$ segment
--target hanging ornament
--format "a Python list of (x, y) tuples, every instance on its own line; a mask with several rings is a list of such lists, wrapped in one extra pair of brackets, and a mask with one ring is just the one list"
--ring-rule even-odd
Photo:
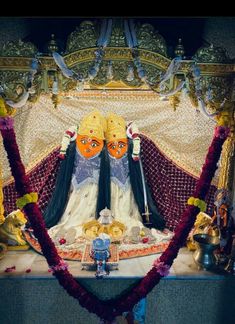
[(207, 102), (210, 102), (212, 99), (212, 89), (209, 87), (206, 92), (205, 98)]
[(147, 78), (147, 76), (146, 76), (144, 68), (142, 66), (142, 65), (138, 67), (137, 70), (138, 75), (142, 82), (146, 82)]
[(56, 77), (55, 77), (53, 82), (52, 89), (52, 97), (51, 97), (54, 107), (54, 108), (58, 108), (57, 107), (59, 103), (60, 102), (58, 93), (59, 93), (58, 85), (58, 81)]
[(106, 76), (108, 80), (112, 80), (114, 76), (113, 74), (113, 70), (112, 61), (109, 61), (108, 64), (107, 72)]
[(83, 91), (84, 89), (84, 82), (78, 82), (76, 89), (78, 91)]
[(100, 63), (95, 63), (93, 67), (90, 68), (88, 75), (89, 79), (92, 80), (96, 77), (99, 71), (99, 67)]
[(134, 69), (132, 65), (130, 63), (128, 66), (128, 74), (126, 79), (130, 82), (134, 80)]
[(33, 58), (31, 64), (31, 66), (29, 74), (27, 83), (27, 87), (31, 94), (35, 93), (35, 91), (36, 90), (32, 89), (33, 85), (34, 77), (37, 72), (38, 68), (38, 60), (37, 58)]
[(54, 79), (52, 87), (52, 93), (57, 95), (58, 93), (58, 83), (57, 79)]

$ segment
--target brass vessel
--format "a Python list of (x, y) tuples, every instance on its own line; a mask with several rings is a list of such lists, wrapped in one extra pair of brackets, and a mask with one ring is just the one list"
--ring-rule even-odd
[(213, 268), (216, 264), (216, 258), (214, 254), (214, 251), (218, 248), (220, 244), (220, 240), (218, 236), (213, 236), (206, 234), (197, 234), (193, 236), (193, 238), (196, 243), (197, 248), (193, 255), (193, 257), (199, 269), (208, 270)]

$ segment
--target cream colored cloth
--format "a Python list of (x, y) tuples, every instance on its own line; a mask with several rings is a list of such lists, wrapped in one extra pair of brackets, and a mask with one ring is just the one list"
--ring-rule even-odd
[[(78, 188), (71, 185), (71, 191), (68, 203), (65, 211), (61, 219), (57, 225), (48, 230), (50, 236), (57, 246), (66, 252), (77, 250), (83, 251), (86, 241), (83, 235), (83, 224), (95, 219), (96, 207), (98, 192), (98, 184), (94, 183), (87, 183)], [(140, 241), (132, 243), (133, 235), (132, 230), (134, 226), (138, 231), (144, 230), (144, 226), (142, 222), (142, 218), (139, 212), (138, 207), (135, 201), (129, 178), (128, 177), (125, 189), (113, 181), (111, 179), (111, 211), (114, 217), (114, 219), (124, 224), (126, 228), (124, 241), (121, 244), (120, 249), (127, 251), (138, 248), (141, 249), (147, 246)], [(165, 234), (153, 228), (151, 232), (155, 240), (148, 243), (152, 244), (170, 240), (173, 233), (169, 233)], [(61, 246), (60, 239), (65, 239), (65, 242)]]
[[(98, 185), (93, 183), (89, 183), (78, 189), (72, 189), (66, 209), (61, 219), (58, 224), (48, 230), (48, 232), (52, 239), (57, 240), (57, 241), (65, 235), (68, 231), (75, 230), (73, 235), (75, 239), (83, 235), (82, 228), (83, 224), (95, 218), (97, 197), (98, 193)], [(128, 232), (132, 226), (138, 226), (143, 227), (141, 219), (130, 185), (129, 185), (127, 190), (123, 191), (117, 184), (111, 182), (111, 210), (116, 220), (122, 222), (126, 227)]]
[[(54, 108), (50, 96), (40, 96), (39, 100), (34, 104), (28, 102), (25, 106), (18, 110), (14, 118), (16, 135), (17, 141), (23, 162), (27, 170), (31, 169), (56, 147), (60, 145), (62, 136), (65, 130), (71, 125), (75, 125), (87, 114), (96, 108), (100, 110), (104, 115), (111, 111), (121, 115), (125, 118), (126, 122), (135, 121), (139, 128), (140, 132), (148, 135), (168, 158), (188, 172), (196, 176), (200, 175), (201, 169), (204, 162), (207, 151), (213, 136), (214, 122), (207, 118), (202, 114), (196, 112), (188, 97), (183, 94), (180, 97), (180, 103), (175, 112), (169, 102), (160, 100), (154, 92), (150, 91), (112, 91), (104, 93), (94, 90), (87, 91), (79, 92), (79, 98), (63, 98), (61, 103), (56, 110)], [(0, 137), (0, 161), (3, 167), (3, 175), (4, 185), (10, 178), (10, 170), (6, 155)], [(212, 183), (217, 184), (218, 177), (215, 177)]]
[(68, 203), (65, 211), (61, 219), (58, 224), (48, 230), (48, 232), (52, 239), (56, 239), (57, 240), (63, 237), (65, 233), (72, 229), (75, 229), (74, 235), (74, 239), (82, 235), (82, 224), (83, 224), (95, 218), (96, 208), (96, 204), (98, 192), (98, 185), (94, 183), (89, 183), (78, 189), (73, 189), (70, 195)]
[(127, 229), (127, 235), (130, 231), (131, 227), (136, 226), (138, 226), (143, 227), (142, 220), (142, 218), (138, 210), (138, 207), (135, 201), (132, 189), (131, 188), (130, 181), (126, 190), (125, 191), (112, 181), (111, 182), (111, 209), (112, 213), (114, 216), (115, 220), (119, 221), (125, 225)]

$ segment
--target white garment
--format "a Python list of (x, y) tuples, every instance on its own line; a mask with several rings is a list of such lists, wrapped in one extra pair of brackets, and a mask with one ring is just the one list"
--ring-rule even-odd
[(49, 229), (48, 232), (52, 239), (56, 238), (57, 239), (63, 237), (62, 235), (72, 228), (75, 229), (76, 234), (76, 238), (82, 235), (82, 224), (83, 224), (95, 218), (97, 197), (98, 193), (98, 185), (94, 183), (89, 183), (78, 189), (73, 189), (70, 195), (68, 203), (65, 211), (63, 215), (58, 224)]
[(135, 201), (132, 189), (130, 183), (129, 179), (128, 181), (128, 186), (126, 188), (125, 192), (122, 188), (112, 181), (111, 182), (111, 209), (112, 213), (114, 216), (115, 220), (122, 222), (126, 227), (127, 228), (127, 232), (129, 232), (130, 228), (134, 226), (138, 226), (143, 227), (142, 220), (142, 218), (139, 212), (138, 207)]
[[(92, 169), (92, 173), (87, 173), (86, 176), (90, 175), (86, 180), (77, 184), (78, 179), (82, 179), (83, 175), (82, 170), (83, 165), (86, 161), (77, 153), (77, 164), (75, 172), (73, 174), (73, 180), (71, 184), (71, 191), (66, 209), (58, 224), (49, 229), (48, 233), (54, 241), (58, 243), (61, 238), (66, 238), (66, 243), (73, 244), (77, 238), (83, 236), (83, 224), (95, 219), (98, 193), (98, 174), (97, 163), (91, 159), (90, 161)], [(144, 227), (142, 222), (142, 218), (140, 214), (136, 203), (134, 197), (130, 182), (130, 178), (127, 171), (122, 174), (121, 180), (125, 179), (125, 184), (123, 185), (122, 181), (117, 181), (115, 176), (111, 176), (111, 197), (110, 208), (115, 220), (116, 220), (124, 224), (126, 228), (126, 235), (130, 234), (132, 228), (138, 226), (140, 229)], [(129, 167), (121, 163), (119, 167)], [(76, 173), (78, 177), (76, 179)], [(77, 174), (78, 170), (80, 173)]]
[[(57, 240), (63, 237), (69, 230), (74, 229), (75, 237), (76, 238), (82, 235), (82, 225), (87, 222), (95, 218), (98, 189), (98, 185), (93, 183), (89, 183), (78, 189), (73, 188), (65, 211), (58, 224), (49, 229), (48, 232), (51, 238)], [(126, 227), (128, 232), (132, 226), (137, 226), (143, 227), (140, 214), (131, 189), (130, 182), (127, 190), (123, 191), (117, 184), (111, 181), (111, 210), (114, 216), (115, 220), (122, 222)]]

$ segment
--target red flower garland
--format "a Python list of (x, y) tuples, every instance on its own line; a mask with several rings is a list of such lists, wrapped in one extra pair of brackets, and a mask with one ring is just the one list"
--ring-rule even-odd
[[(100, 300), (75, 280), (66, 267), (60, 267), (59, 265), (63, 264), (63, 260), (59, 257), (55, 246), (47, 232), (43, 218), (37, 203), (29, 203), (23, 208), (30, 222), (36, 236), (41, 246), (43, 254), (47, 260), (49, 267), (57, 270), (53, 272), (59, 282), (66, 290), (69, 294), (78, 300), (81, 306), (86, 308), (90, 312), (92, 312), (102, 319), (110, 321), (116, 317), (126, 311), (130, 311), (134, 305), (147, 295), (156, 285), (164, 275), (165, 271), (159, 271), (158, 267), (154, 266), (140, 282), (130, 291), (125, 293), (121, 297), (104, 301)], [(15, 186), (17, 191), (20, 196), (32, 192), (27, 175), (25, 173), (25, 169), (20, 157), (13, 126), (8, 128), (4, 127), (0, 127), (3, 139), (4, 146), (7, 153), (12, 173), (15, 180)], [(217, 168), (217, 163), (221, 154), (222, 146), (228, 134), (217, 126), (215, 133), (199, 178), (193, 197), (204, 200), (210, 186), (211, 181)], [(166, 270), (171, 266), (178, 253), (180, 248), (184, 245), (198, 213), (200, 208), (190, 205), (186, 209), (182, 216), (181, 220), (168, 247), (160, 257), (158, 263)]]

